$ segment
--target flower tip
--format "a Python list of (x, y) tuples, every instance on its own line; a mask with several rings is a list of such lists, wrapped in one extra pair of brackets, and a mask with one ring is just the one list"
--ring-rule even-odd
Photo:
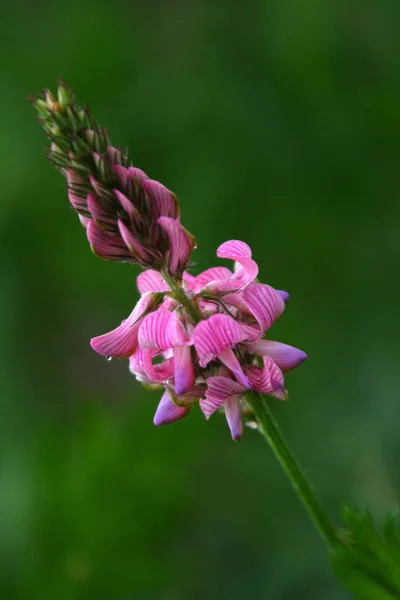
[(290, 296), (288, 292), (281, 290), (277, 290), (278, 294), (281, 296), (285, 303), (287, 303), (290, 298)]

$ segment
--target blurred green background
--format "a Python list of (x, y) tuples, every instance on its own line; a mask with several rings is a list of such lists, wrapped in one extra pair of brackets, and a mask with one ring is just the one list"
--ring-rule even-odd
[(108, 331), (128, 315), (137, 299), (135, 266), (102, 262), (91, 254), (82, 229), (69, 207), (63, 180), (43, 156), (45, 140), (26, 97), (46, 86), (54, 89), (62, 76), (108, 129), (115, 145), (129, 146), (135, 164), (176, 192), (181, 202), (184, 225), (197, 235), (199, 271), (216, 264), (215, 248), (226, 239), (237, 238), (250, 242), (264, 281), (292, 293), (285, 315), (274, 325), (271, 337), (306, 349), (310, 361), (286, 377), (291, 401), (272, 406), (297, 456), (317, 488), (332, 518), (336, 518), (342, 502), (349, 499), (379, 516), (399, 503), (399, 325), (400, 206), (399, 202), (400, 76), (399, 3), (395, 0), (278, 1), (90, 1), (16, 2), (2, 5), (0, 103), (1, 174), (0, 415), (1, 474), (0, 487), (0, 598), (6, 600), (128, 600), (277, 599), (339, 600), (347, 598), (328, 571), (321, 542), (262, 438), (248, 429), (240, 443), (232, 443), (225, 420), (217, 415), (207, 424), (198, 410), (176, 425), (156, 429), (151, 422), (159, 395), (144, 391), (129, 374), (126, 361), (107, 362), (89, 349), (89, 337)]

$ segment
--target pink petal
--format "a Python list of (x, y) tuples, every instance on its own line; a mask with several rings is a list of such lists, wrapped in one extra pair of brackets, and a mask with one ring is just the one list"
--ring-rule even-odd
[(200, 400), (200, 407), (207, 420), (224, 402), (227, 398), (238, 395), (246, 391), (246, 388), (228, 377), (218, 376), (213, 376), (208, 378), (207, 379), (208, 388), (207, 390), (205, 399)]
[(129, 167), (128, 170), (130, 179), (136, 180), (137, 181), (141, 184), (143, 184), (146, 179), (148, 179), (147, 175), (140, 169), (135, 167)]
[(115, 164), (120, 164), (122, 160), (122, 155), (121, 151), (116, 148), (112, 146), (108, 146), (107, 149), (107, 155), (110, 161)]
[(251, 258), (252, 254), (250, 247), (245, 243), (241, 241), (237, 240), (229, 240), (218, 247), (217, 252), (217, 256), (220, 258), (226, 258), (234, 260), (238, 260), (238, 257)]
[(242, 326), (230, 316), (221, 314), (216, 314), (201, 322), (196, 327), (194, 333), (193, 340), (199, 359), (200, 366), (204, 367), (222, 353), (225, 349), (233, 347), (246, 339), (246, 334), (243, 330)]
[(195, 279), (195, 284), (194, 289), (196, 293), (200, 292), (207, 284), (214, 281), (227, 280), (231, 278), (233, 274), (228, 268), (224, 267), (214, 267), (209, 269), (198, 275)]
[(287, 303), (290, 297), (289, 293), (285, 291), (281, 290), (277, 290), (277, 291), (281, 296), (283, 299), (285, 303)]
[(113, 172), (117, 175), (120, 185), (123, 190), (127, 189), (130, 178), (130, 174), (129, 169), (120, 165), (113, 165), (112, 168)]
[(282, 371), (279, 368), (271, 359), (264, 357), (264, 368), (252, 367), (246, 367), (246, 373), (251, 383), (253, 389), (262, 393), (276, 396), (279, 398), (284, 399), (284, 380)]
[(245, 344), (246, 349), (252, 354), (255, 354), (259, 356), (268, 356), (277, 364), (280, 369), (287, 371), (296, 367), (307, 359), (307, 354), (303, 351), (289, 345), (278, 342), (266, 340), (260, 340), (252, 343)]
[(129, 316), (121, 325), (112, 331), (103, 335), (93, 338), (90, 343), (92, 348), (98, 353), (108, 357), (124, 358), (130, 356), (136, 349), (138, 342), (138, 332), (142, 317), (146, 311), (150, 309), (154, 300), (154, 294), (148, 293), (142, 296)]
[(219, 354), (218, 357), (223, 364), (233, 373), (241, 384), (247, 388), (251, 387), (250, 383), (248, 379), (243, 372), (242, 368), (239, 362), (232, 349), (228, 348)]
[(156, 292), (170, 291), (170, 289), (161, 276), (157, 271), (151, 269), (147, 269), (138, 275), (137, 280), (137, 286), (140, 293), (142, 294), (149, 291)]
[(188, 272), (186, 270), (183, 274), (183, 279), (186, 287), (186, 291), (190, 291), (194, 290), (196, 279), (197, 278)]
[(158, 219), (158, 223), (167, 234), (170, 241), (170, 255), (169, 270), (171, 274), (175, 274), (184, 268), (195, 245), (194, 237), (190, 235), (178, 221), (172, 218), (163, 216)]
[(179, 210), (176, 196), (162, 184), (157, 181), (148, 179), (143, 182), (143, 188), (149, 200), (149, 205), (152, 209), (154, 218), (163, 217), (171, 217), (175, 220), (179, 215)]
[(285, 304), (283, 299), (279, 293), (273, 288), (265, 284), (256, 284), (249, 285), (243, 292), (243, 299), (247, 305), (249, 310), (259, 324), (262, 334), (271, 327), (274, 321), (278, 318), (285, 308)]
[(135, 207), (130, 199), (126, 197), (123, 193), (116, 189), (113, 190), (113, 191), (125, 213), (128, 215), (132, 222), (137, 223), (140, 221), (140, 217), (139, 213)]
[(87, 237), (91, 246), (92, 250), (97, 256), (110, 260), (133, 262), (134, 259), (121, 238), (105, 230), (97, 224), (94, 220), (90, 220), (87, 226)]
[(190, 390), (194, 385), (196, 377), (191, 355), (191, 350), (189, 346), (177, 346), (174, 350), (175, 378), (174, 381), (176, 394), (179, 396)]
[(224, 405), (225, 415), (232, 435), (232, 439), (236, 440), (240, 439), (243, 433), (243, 425), (240, 412), (239, 399), (235, 396), (225, 399)]
[(89, 193), (87, 197), (87, 207), (92, 217), (98, 224), (102, 224), (114, 226), (115, 224), (115, 220), (104, 208), (96, 197), (94, 193)]
[(141, 243), (136, 239), (134, 235), (121, 219), (118, 219), (118, 227), (122, 238), (126, 245), (132, 253), (139, 261), (148, 263), (150, 260), (149, 254)]
[(173, 341), (171, 338), (171, 322), (175, 320), (175, 314), (164, 310), (157, 310), (144, 318), (140, 325), (138, 337), (139, 346), (143, 349), (165, 350), (173, 346)]
[(85, 217), (79, 214), (78, 216), (80, 221), (82, 225), (85, 229), (87, 228), (88, 224), (91, 219), (87, 217)]
[[(75, 210), (80, 211), (87, 212), (87, 192), (86, 192), (88, 185), (87, 181), (76, 173), (72, 168), (67, 169), (67, 174), (68, 192), (69, 200), (71, 204)], [(81, 198), (81, 194), (85, 196)]]
[(160, 355), (158, 352), (151, 350), (145, 350), (143, 353), (143, 364), (144, 370), (148, 378), (154, 383), (166, 383), (171, 380), (174, 374), (174, 358), (165, 359), (159, 363), (153, 364), (153, 359)]
[(157, 426), (174, 422), (181, 419), (186, 416), (190, 409), (189, 407), (180, 407), (174, 404), (171, 399), (167, 390), (163, 395), (159, 404), (156, 412), (154, 418), (154, 424)]

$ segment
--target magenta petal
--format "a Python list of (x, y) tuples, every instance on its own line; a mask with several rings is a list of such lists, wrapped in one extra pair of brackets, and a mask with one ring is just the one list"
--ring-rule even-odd
[(103, 335), (93, 338), (90, 343), (92, 348), (98, 353), (108, 357), (124, 358), (130, 356), (136, 349), (138, 342), (138, 331), (142, 316), (146, 310), (150, 309), (154, 297), (152, 293), (144, 294), (127, 319), (121, 323), (121, 325), (112, 331)]
[(228, 268), (224, 267), (214, 267), (207, 270), (200, 274), (195, 278), (195, 282), (194, 287), (196, 293), (200, 292), (206, 285), (213, 281), (226, 280), (232, 278), (233, 274)]
[(112, 169), (117, 176), (119, 180), (120, 185), (124, 191), (125, 189), (126, 191), (130, 177), (129, 169), (120, 165), (114, 165), (113, 164)]
[(108, 146), (107, 149), (107, 155), (110, 161), (115, 164), (120, 164), (122, 160), (122, 154), (120, 150), (112, 146)]
[(93, 252), (98, 256), (110, 260), (125, 261), (132, 262), (133, 260), (132, 254), (129, 251), (121, 238), (105, 230), (97, 224), (94, 220), (90, 220), (87, 226), (87, 237)]
[(255, 342), (246, 344), (246, 349), (251, 353), (260, 356), (269, 356), (278, 366), (278, 367), (285, 371), (291, 370), (299, 365), (307, 359), (307, 354), (303, 351), (289, 345), (278, 342), (266, 340), (260, 340)]
[(233, 318), (227, 315), (221, 314), (216, 314), (201, 322), (195, 328), (193, 339), (194, 345), (199, 358), (200, 366), (205, 367), (226, 349), (234, 347), (238, 343), (246, 339), (246, 332), (244, 332), (242, 326)]
[(238, 257), (251, 258), (252, 254), (250, 247), (245, 243), (241, 241), (237, 240), (229, 240), (218, 247), (217, 252), (217, 256), (220, 258), (226, 258), (234, 260), (238, 260)]
[(206, 285), (205, 289), (212, 293), (240, 291), (244, 289), (255, 280), (258, 274), (258, 266), (256, 262), (250, 258), (247, 257), (235, 256), (236, 264), (240, 266), (235, 271), (231, 278), (217, 281), (213, 281)]
[(172, 347), (173, 345), (171, 338), (171, 322), (175, 320), (175, 315), (169, 311), (161, 310), (157, 310), (144, 318), (140, 325), (138, 338), (139, 346), (143, 349), (165, 350)]
[(116, 189), (113, 190), (122, 208), (132, 221), (138, 223), (140, 220), (140, 216), (137, 210), (129, 198), (126, 197), (123, 193)]
[(283, 311), (285, 307), (284, 301), (281, 295), (273, 288), (265, 284), (260, 284), (256, 283), (247, 287), (243, 292), (243, 298), (249, 309), (259, 324), (262, 334), (267, 330), (280, 315)]
[(170, 241), (170, 260), (169, 269), (171, 274), (175, 274), (185, 266), (194, 247), (194, 238), (188, 234), (188, 233), (180, 223), (175, 219), (163, 216), (158, 219), (158, 223), (167, 234)]
[(136, 257), (141, 261), (149, 261), (149, 255), (146, 250), (141, 243), (137, 240), (133, 234), (120, 218), (118, 221), (118, 226), (121, 236), (124, 241), (126, 245), (135, 257)]
[(195, 382), (195, 371), (191, 356), (191, 351), (189, 346), (179, 346), (174, 349), (175, 379), (175, 391), (178, 396), (182, 395), (192, 388)]
[[(87, 211), (87, 195), (85, 191), (87, 188), (87, 181), (76, 173), (73, 169), (67, 169), (67, 174), (68, 192), (69, 200), (74, 209), (78, 211)], [(81, 194), (85, 195), (82, 199)]]
[(218, 357), (223, 364), (233, 373), (241, 384), (247, 388), (251, 387), (250, 383), (248, 379), (243, 372), (242, 368), (239, 362), (232, 349), (228, 348), (219, 354)]
[(112, 227), (115, 223), (115, 219), (105, 210), (96, 197), (94, 193), (89, 193), (87, 197), (87, 207), (93, 219), (99, 224), (111, 225)]
[(143, 184), (146, 179), (148, 179), (147, 175), (141, 169), (134, 167), (130, 167), (128, 168), (129, 174), (129, 178), (137, 181), (141, 184)]
[(157, 364), (153, 364), (153, 360), (156, 356), (160, 356), (158, 352), (151, 350), (145, 350), (143, 353), (143, 365), (145, 373), (149, 379), (154, 383), (165, 383), (172, 379), (174, 372), (174, 362), (173, 358), (168, 358)]
[(176, 219), (179, 215), (178, 205), (176, 196), (162, 184), (157, 181), (147, 179), (143, 184), (143, 188), (150, 202), (149, 203), (155, 218), (164, 216)]
[(200, 407), (207, 420), (224, 402), (228, 398), (243, 393), (246, 389), (246, 388), (228, 377), (220, 376), (214, 376), (207, 378), (208, 388), (206, 394), (206, 398), (200, 400)]
[(252, 367), (247, 367), (246, 372), (251, 383), (252, 388), (259, 392), (266, 394), (274, 395), (282, 399), (284, 398), (284, 379), (282, 371), (279, 368), (271, 359), (264, 357), (264, 368)]
[(287, 303), (290, 297), (289, 293), (285, 291), (281, 290), (277, 290), (277, 291), (281, 296), (283, 299), (285, 303)]
[(148, 269), (139, 274), (137, 278), (137, 286), (140, 293), (142, 294), (149, 291), (156, 292), (160, 292), (169, 291), (170, 289), (161, 276), (156, 270)]
[(243, 433), (243, 425), (240, 412), (239, 399), (236, 397), (230, 397), (225, 400), (224, 405), (225, 415), (232, 435), (232, 439), (236, 440), (240, 439)]
[(166, 391), (163, 395), (159, 404), (156, 412), (154, 418), (154, 424), (157, 426), (174, 422), (181, 419), (186, 416), (189, 411), (190, 407), (180, 407), (175, 405), (172, 401), (170, 397), (168, 392)]

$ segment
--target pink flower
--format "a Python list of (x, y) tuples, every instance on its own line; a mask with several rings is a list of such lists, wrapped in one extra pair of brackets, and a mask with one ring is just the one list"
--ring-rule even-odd
[[(122, 159), (121, 153), (116, 149), (109, 146), (104, 154), (93, 153), (93, 158), (98, 171), (87, 176), (80, 175), (71, 167), (66, 170), (70, 203), (79, 216), (82, 224), (87, 231), (88, 240), (94, 253), (100, 257), (110, 260), (137, 263), (144, 267), (153, 266), (160, 270), (165, 268), (171, 276), (182, 274), (195, 245), (194, 237), (181, 225), (179, 207), (176, 196), (159, 182), (149, 179), (145, 173), (139, 169), (118, 164)], [(106, 183), (101, 180), (104, 169), (109, 169), (110, 182)]]
[[(251, 249), (240, 240), (223, 243), (218, 250), (218, 256), (235, 260), (235, 272), (225, 267), (214, 267), (196, 276), (183, 272), (185, 296), (199, 309), (200, 320), (196, 324), (184, 306), (175, 299), (168, 285), (157, 271), (149, 269), (141, 273), (137, 279), (138, 288), (142, 296), (132, 313), (121, 326), (109, 333), (92, 340), (92, 347), (98, 352), (107, 356), (130, 357), (130, 369), (139, 381), (148, 386), (165, 388), (154, 419), (156, 425), (173, 422), (186, 416), (193, 404), (198, 404), (207, 419), (220, 408), (224, 411), (233, 439), (239, 439), (243, 429), (241, 413), (247, 391), (252, 390), (284, 400), (287, 396), (285, 389), (283, 372), (295, 367), (306, 359), (305, 353), (291, 346), (264, 339), (265, 334), (284, 310), (289, 294), (255, 281), (259, 269), (251, 257)], [(171, 269), (180, 268), (180, 258), (185, 252), (185, 241), (168, 216), (162, 222), (171, 235)]]

